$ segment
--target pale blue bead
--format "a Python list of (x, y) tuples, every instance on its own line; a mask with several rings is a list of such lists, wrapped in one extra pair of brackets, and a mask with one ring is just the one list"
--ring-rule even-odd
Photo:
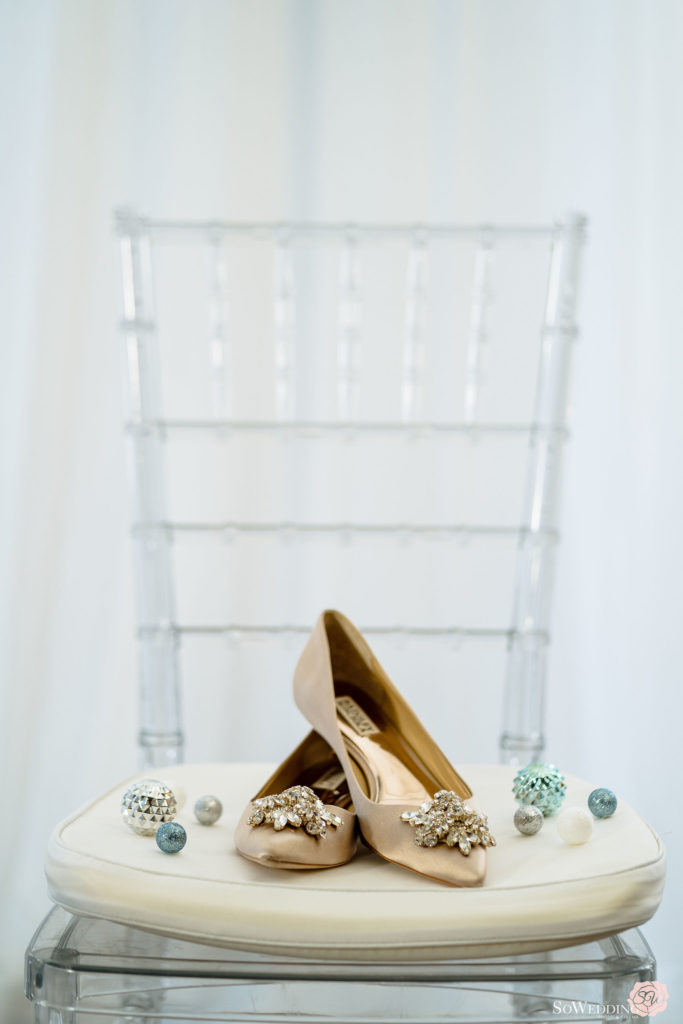
[(617, 799), (615, 794), (608, 788), (597, 788), (591, 792), (588, 798), (588, 806), (593, 815), (600, 819), (608, 818), (615, 812), (617, 805)]
[(183, 826), (176, 822), (168, 822), (161, 825), (156, 833), (156, 842), (160, 850), (165, 853), (174, 854), (182, 850), (186, 843), (187, 839), (186, 831)]

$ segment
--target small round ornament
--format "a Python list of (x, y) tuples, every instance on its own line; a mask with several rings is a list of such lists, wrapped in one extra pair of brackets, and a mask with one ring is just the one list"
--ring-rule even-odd
[(523, 835), (534, 835), (539, 832), (543, 825), (544, 819), (543, 813), (539, 808), (529, 804), (522, 804), (516, 809), (513, 820), (516, 829)]
[(200, 824), (208, 826), (215, 824), (219, 819), (222, 813), (223, 809), (221, 801), (216, 797), (212, 795), (204, 795), (197, 800), (194, 806), (194, 814)]
[(515, 776), (512, 791), (515, 798), (520, 804), (536, 806), (546, 817), (559, 810), (566, 793), (566, 785), (565, 778), (554, 765), (541, 762), (533, 762), (518, 770)]
[(617, 805), (617, 797), (609, 788), (597, 788), (590, 793), (588, 799), (588, 805), (589, 809), (596, 818), (603, 819), (610, 817), (615, 812)]
[(175, 854), (183, 849), (187, 840), (187, 836), (185, 828), (177, 822), (171, 821), (163, 824), (156, 830), (156, 841), (157, 845), (162, 852), (169, 854)]
[(177, 803), (173, 791), (163, 782), (153, 779), (143, 779), (130, 786), (122, 796), (121, 814), (126, 824), (139, 834), (153, 835), (161, 824), (172, 821), (177, 811)]
[(591, 815), (583, 807), (568, 807), (562, 811), (557, 820), (557, 830), (560, 838), (570, 845), (580, 845), (586, 842), (591, 837), (593, 822)]

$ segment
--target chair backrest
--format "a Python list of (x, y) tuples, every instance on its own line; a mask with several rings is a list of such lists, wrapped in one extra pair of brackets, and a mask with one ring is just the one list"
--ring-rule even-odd
[(226, 693), (228, 754), (269, 756), (259, 745), (258, 713), (244, 713), (245, 693), (286, 717), (283, 680), (320, 609), (337, 605), (358, 623), (393, 674), (446, 748), (451, 735), (472, 759), (490, 759), (497, 736), (502, 759), (527, 762), (543, 749), (543, 703), (554, 549), (557, 542), (558, 491), (584, 217), (575, 214), (543, 227), (160, 222), (123, 209), (115, 217), (121, 249), (128, 433), (131, 453), (141, 697), (140, 744), (146, 766), (169, 765), (184, 758), (181, 689), (191, 725), (202, 721), (200, 686)]

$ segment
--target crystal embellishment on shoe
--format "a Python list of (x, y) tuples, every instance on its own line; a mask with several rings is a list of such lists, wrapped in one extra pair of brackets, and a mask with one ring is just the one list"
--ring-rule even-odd
[(440, 843), (444, 843), (450, 847), (457, 847), (466, 857), (470, 852), (473, 845), (480, 845), (484, 847), (495, 846), (497, 842), (489, 830), (487, 817), (480, 814), (466, 804), (457, 794), (449, 790), (441, 790), (435, 794), (433, 799), (425, 802), (416, 811), (407, 811), (401, 814), (401, 819), (416, 829), (415, 841), (418, 846), (427, 847), (435, 847)]
[(252, 801), (253, 810), (248, 819), (248, 824), (254, 827), (264, 824), (271, 824), (277, 832), (289, 825), (294, 828), (304, 828), (309, 835), (324, 838), (326, 834), (328, 825), (337, 828), (343, 827), (343, 820), (319, 799), (313, 790), (306, 786), (293, 786), (278, 794), (270, 795)]

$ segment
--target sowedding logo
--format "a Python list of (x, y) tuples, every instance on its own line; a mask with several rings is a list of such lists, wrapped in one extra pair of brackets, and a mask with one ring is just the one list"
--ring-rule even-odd
[(569, 1017), (574, 1014), (581, 1014), (583, 1019), (588, 1014), (602, 1017), (607, 1014), (628, 1013), (630, 1021), (639, 1017), (649, 1019), (667, 1008), (668, 992), (666, 987), (663, 983), (656, 981), (644, 981), (635, 984), (628, 997), (628, 1004), (597, 1004), (574, 1000), (566, 1002), (554, 1001), (553, 1006), (553, 1014)]
[(668, 992), (666, 987), (663, 983), (656, 981), (644, 981), (635, 984), (628, 998), (628, 1004), (631, 1011), (637, 1016), (645, 1018), (651, 1017), (666, 1009), (668, 998)]

